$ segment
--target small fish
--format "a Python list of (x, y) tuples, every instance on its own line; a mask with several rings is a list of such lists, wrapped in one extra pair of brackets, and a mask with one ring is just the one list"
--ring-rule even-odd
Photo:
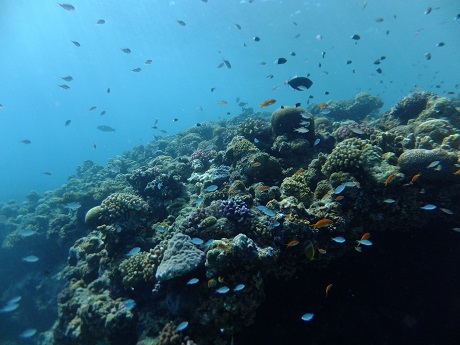
[(433, 169), (436, 171), (441, 171), (442, 169), (442, 165), (440, 164)]
[(352, 60), (347, 60), (346, 63), (347, 65), (352, 64)]
[(27, 339), (32, 337), (37, 333), (37, 329), (31, 328), (25, 330), (19, 334), (19, 337), (23, 339)]
[(265, 185), (258, 187), (259, 192), (260, 191), (263, 191), (270, 188), (270, 186)]
[(456, 20), (460, 19), (460, 13), (458, 14), (454, 17), (454, 20)]
[(454, 214), (452, 210), (451, 212), (451, 210), (446, 208), (441, 208), (440, 206), (440, 210), (445, 213), (451, 215), (453, 215)]
[(186, 26), (186, 23), (182, 20), (177, 20), (177, 23), (182, 26)]
[(317, 146), (320, 142), (320, 138), (317, 138), (314, 142), (313, 146)]
[(75, 41), (71, 40), (71, 41), (75, 46), (79, 47), (82, 45), (77, 41)]
[(34, 263), (39, 261), (39, 258), (37, 256), (33, 255), (29, 255), (29, 256), (24, 257), (23, 256), (22, 261), (29, 263)]
[(111, 89), (109, 88), (107, 88), (106, 92), (109, 93), (111, 92)]
[(164, 233), (165, 231), (166, 230), (162, 227), (155, 227), (154, 230), (160, 233)]
[(241, 26), (238, 24), (236, 23), (234, 24), (237, 29), (240, 30), (241, 30)]
[(307, 313), (303, 315), (302, 314), (301, 318), (303, 321), (308, 322), (312, 320), (313, 320), (314, 316), (314, 314), (312, 313)]
[(62, 79), (69, 82), (73, 80), (73, 77), (69, 75), (67, 76), (61, 77), (61, 79)]
[(175, 329), (175, 332), (179, 332), (185, 330), (188, 326), (189, 323), (186, 321), (181, 322)]
[(436, 44), (437, 47), (441, 47), (445, 46), (445, 42), (438, 42), (440, 43)]
[(187, 283), (187, 285), (193, 285), (198, 283), (199, 281), (199, 279), (197, 278), (191, 278)]
[(259, 144), (260, 140), (256, 138), (253, 139), (255, 140), (253, 140), (256, 145), (258, 142)]
[(58, 3), (59, 6), (64, 9), (71, 12), (75, 11), (75, 7), (73, 5), (66, 3)]
[(287, 61), (287, 59), (283, 58), (279, 58), (274, 62), (277, 64), (285, 64)]
[(211, 185), (203, 189), (203, 191), (208, 192), (213, 192), (217, 190), (218, 188), (218, 186), (216, 185)]
[(306, 245), (304, 247), (304, 253), (307, 259), (307, 260), (312, 261), (315, 259), (315, 249), (313, 243), (310, 241), (308, 241)]
[(361, 135), (366, 133), (362, 130), (362, 129), (354, 127), (353, 127), (349, 129), (351, 130), (351, 131), (356, 134)]
[(68, 203), (64, 205), (64, 208), (71, 209), (71, 210), (75, 210), (81, 207), (81, 204), (78, 202), (70, 202), (72, 203)]
[(324, 218), (318, 221), (314, 224), (312, 225), (313, 229), (315, 229), (325, 227), (330, 225), (334, 222), (332, 220), (327, 218)]
[(460, 175), (460, 169), (456, 171), (452, 174), (456, 175)]
[(356, 251), (361, 253), (362, 252), (362, 248), (359, 246), (357, 246), (353, 248), (356, 250)]
[(69, 126), (71, 122), (71, 120), (66, 120), (64, 125), (67, 126)]
[(322, 109), (320, 112), (321, 114), (326, 115), (331, 113), (331, 110), (329, 109)]
[(272, 210), (266, 207), (267, 206), (259, 205), (261, 206), (257, 206), (257, 210), (258, 209), (266, 215), (271, 217), (276, 215), (276, 213)]
[(391, 204), (395, 202), (395, 200), (390, 198), (386, 198), (388, 199), (383, 200), (384, 203)]
[(251, 164), (252, 169), (253, 168), (258, 167), (262, 165), (260, 162), (255, 162)]
[(97, 109), (97, 106), (93, 106), (87, 111), (93, 111)]
[(421, 175), (421, 173), (418, 173), (411, 178), (411, 183), (415, 182)]
[(255, 42), (259, 42), (260, 41), (260, 37), (256, 36), (254, 36), (253, 39)]
[(339, 195), (333, 200), (337, 202), (340, 201), (344, 199), (344, 196), (343, 195)]
[(234, 292), (238, 292), (243, 290), (245, 287), (245, 285), (243, 284), (238, 284), (233, 290)]
[(163, 183), (161, 182), (160, 181), (157, 185), (157, 187), (160, 191), (163, 186)]
[(301, 127), (297, 128), (293, 131), (300, 133), (308, 133), (309, 131), (309, 129), (304, 127)]
[(229, 61), (224, 59), (223, 62), (225, 64), (226, 68), (231, 69), (232, 67)]
[(130, 54), (131, 52), (132, 51), (128, 48), (121, 48), (121, 51), (127, 54)]
[(313, 83), (309, 78), (305, 77), (301, 77), (295, 76), (288, 80), (287, 84), (292, 88), (299, 91), (304, 91), (305, 89), (309, 89), (313, 84)]
[(424, 210), (433, 210), (437, 208), (437, 206), (432, 204), (427, 204), (421, 207), (420, 208)]
[(228, 102), (224, 100), (222, 100), (218, 102), (218, 104), (223, 105), (229, 104), (228, 103)]
[(52, 175), (52, 173), (45, 171), (47, 172), (43, 172), (43, 175), (50, 176)]
[(106, 21), (104, 19), (101, 19), (97, 20), (96, 24), (98, 25), (102, 25), (105, 24)]
[(58, 85), (59, 87), (65, 90), (70, 90), (70, 87), (68, 85), (62, 84), (63, 85)]
[(27, 139), (23, 139), (25, 140), (21, 140), (20, 142), (27, 145), (31, 144), (31, 140)]
[(212, 278), (208, 280), (207, 284), (208, 288), (214, 287), (217, 283), (216, 279)]
[(105, 115), (106, 113), (105, 109), (104, 111), (101, 112), (100, 115), (101, 116)]
[(139, 247), (135, 247), (131, 249), (126, 255), (128, 257), (130, 257), (140, 252), (141, 250), (141, 248)]
[(384, 21), (384, 18), (379, 17), (374, 20), (378, 23), (380, 23)]
[(434, 168), (440, 164), (440, 161), (434, 161), (428, 165), (427, 168)]
[(127, 310), (131, 311), (136, 305), (136, 302), (132, 299), (128, 299), (124, 301), (123, 300), (123, 304)]
[(323, 108), (327, 107), (329, 105), (326, 103), (320, 103), (319, 102), (318, 107)]
[(286, 244), (286, 248), (289, 248), (295, 246), (299, 244), (299, 241), (297, 240), (292, 240)]
[(293, 174), (296, 175), (303, 173), (305, 170), (306, 169), (300, 168)]
[(425, 10), (424, 14), (427, 15), (430, 13), (431, 13), (432, 9), (433, 8), (429, 7)]
[(115, 130), (115, 129), (109, 126), (105, 125), (99, 125), (101, 126), (97, 126), (97, 129), (104, 132), (114, 132)]
[(377, 73), (382, 74), (383, 72), (381, 68), (377, 68), (376, 71)]
[(328, 252), (326, 250), (322, 248), (318, 248), (318, 252), (321, 254), (325, 254)]
[(351, 36), (351, 39), (356, 41), (360, 40), (361, 37), (359, 36), (361, 35), (355, 34)]
[(138, 67), (138, 68), (131, 69), (131, 71), (135, 73), (139, 73), (141, 70), (142, 69)]
[(146, 65), (150, 65), (154, 62), (150, 59), (147, 60), (143, 63)]
[(327, 298), (330, 291), (333, 286), (333, 284), (328, 284), (326, 287), (325, 291), (326, 297)]
[(277, 101), (274, 99), (268, 99), (263, 102), (264, 103), (259, 104), (260, 108), (268, 106), (273, 104)]
[(331, 238), (331, 240), (337, 243), (341, 243), (340, 244), (345, 242), (346, 241), (345, 238), (342, 237), (342, 236), (339, 236)]
[(386, 186), (392, 181), (395, 176), (395, 174), (390, 174), (386, 179), (384, 183), (384, 186)]
[(452, 228), (453, 231), (460, 233), (460, 228), (456, 227)]
[(201, 238), (195, 237), (191, 239), (191, 242), (196, 245), (200, 245), (204, 243), (204, 242)]
[(15, 310), (19, 307), (19, 304), (15, 303), (7, 303), (5, 306), (0, 309), (0, 313), (7, 313), (11, 312)]
[(372, 242), (366, 239), (364, 240), (358, 240), (356, 241), (359, 245), (360, 244), (367, 246), (371, 246), (372, 244)]
[(26, 229), (25, 229), (19, 232), (18, 235), (22, 237), (28, 237), (33, 235), (37, 232), (29, 228)]
[(219, 294), (225, 294), (229, 292), (230, 290), (231, 289), (227, 286), (221, 286), (223, 287), (218, 288), (215, 292)]

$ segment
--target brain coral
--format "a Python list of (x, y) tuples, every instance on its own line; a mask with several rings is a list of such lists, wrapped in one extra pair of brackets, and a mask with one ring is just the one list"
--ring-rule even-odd
[(367, 170), (376, 165), (380, 164), (382, 155), (382, 150), (378, 147), (371, 144), (369, 140), (364, 140), (357, 138), (349, 138), (339, 143), (328, 157), (322, 169), (323, 173), (328, 176), (334, 172), (338, 172), (340, 171), (353, 173), (362, 170)]
[[(457, 158), (452, 154), (444, 150), (438, 149), (431, 150), (419, 149), (406, 150), (407, 151), (400, 155), (398, 162), (400, 169), (400, 171), (410, 177), (419, 173), (424, 180), (435, 182), (444, 182), (453, 179), (457, 176), (453, 174), (457, 169), (455, 165), (457, 162)], [(431, 163), (439, 160), (439, 170), (435, 169), (437, 167), (429, 168), (428, 167)]]
[(156, 278), (161, 281), (169, 280), (186, 274), (192, 271), (198, 267), (204, 262), (205, 254), (192, 243), (190, 237), (181, 233), (177, 233), (168, 241), (168, 245), (161, 262), (156, 273)]
[[(306, 139), (313, 144), (315, 136), (314, 119), (313, 115), (300, 107), (284, 106), (274, 111), (271, 117), (271, 129), (275, 136), (286, 135), (289, 139), (300, 138)], [(302, 127), (308, 129), (308, 133), (299, 133), (296, 129)], [(309, 123), (307, 124), (300, 124), (304, 121)]]

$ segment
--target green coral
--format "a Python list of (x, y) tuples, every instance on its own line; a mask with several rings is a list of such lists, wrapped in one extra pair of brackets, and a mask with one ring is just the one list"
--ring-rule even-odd
[(295, 174), (291, 177), (288, 177), (284, 179), (281, 185), (282, 198), (289, 196), (293, 196), (299, 201), (307, 205), (311, 204), (313, 194), (308, 186), (304, 174)]
[(167, 243), (165, 242), (158, 245), (149, 252), (140, 252), (122, 261), (118, 267), (122, 278), (123, 285), (127, 288), (145, 286), (145, 284), (151, 284), (155, 282), (155, 273), (158, 266), (161, 261)]
[(242, 159), (246, 157), (259, 151), (255, 145), (248, 140), (241, 136), (235, 136), (232, 140), (228, 146), (225, 153), (225, 159), (229, 164), (233, 164)]
[[(288, 139), (302, 138), (307, 140), (311, 143), (313, 143), (315, 136), (315, 132), (314, 119), (313, 115), (301, 107), (283, 106), (274, 111), (271, 118), (271, 128), (275, 137), (277, 136), (286, 135)], [(308, 133), (300, 133), (295, 130), (301, 127), (308, 129)], [(301, 124), (301, 122), (308, 122), (308, 124)]]

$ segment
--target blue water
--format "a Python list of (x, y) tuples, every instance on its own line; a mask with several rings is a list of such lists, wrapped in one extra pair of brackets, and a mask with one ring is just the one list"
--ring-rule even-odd
[[(267, 98), (276, 98), (277, 105), (301, 102), (304, 106), (310, 94), (315, 102), (353, 98), (361, 90), (380, 96), (385, 103), (382, 111), (388, 109), (399, 99), (415, 89), (457, 93), (460, 55), (460, 20), (452, 20), (460, 11), (457, 1), (422, 1), (418, 0), (364, 1), (333, 0), (327, 1), (224, 1), (210, 0), (206, 3), (198, 0), (168, 1), (73, 1), (76, 11), (66, 11), (53, 1), (5, 0), (0, 3), (0, 105), (0, 141), (2, 165), (0, 171), (0, 200), (22, 200), (32, 189), (41, 192), (60, 186), (82, 161), (89, 159), (104, 165), (110, 157), (151, 140), (159, 132), (151, 129), (155, 119), (159, 119), (158, 127), (173, 134), (200, 122), (237, 115), (240, 109), (235, 101), (237, 97), (255, 108)], [(296, 92), (282, 84), (292, 76), (309, 74), (315, 85), (305, 93)], [(109, 125), (117, 130), (110, 133), (98, 131), (97, 125)], [(232, 63), (232, 69), (217, 68), (224, 58)], [(287, 64), (277, 65), (272, 62), (281, 57), (287, 58)], [(372, 63), (382, 55), (387, 58), (378, 66)], [(60, 80), (66, 74), (75, 78), (70, 83)], [(358, 33), (362, 38), (357, 43), (349, 37)], [(63, 91), (58, 84), (68, 84), (72, 89)], [(120, 50), (129, 47), (133, 53), (127, 55)], [(19, 142), (24, 139), (32, 140), (30, 146)], [(105, 25), (96, 25), (97, 19), (105, 19)], [(433, 57), (428, 62), (423, 55), (429, 52)], [(153, 59), (152, 65), (143, 65), (146, 59)], [(82, 47), (75, 47), (70, 40), (78, 41)], [(424, 11), (431, 6), (433, 11), (425, 16)], [(143, 68), (140, 73), (131, 72), (136, 67)], [(91, 106), (97, 106), (96, 112), (87, 111)], [(187, 26), (180, 26), (176, 20), (183, 20)], [(438, 42), (446, 42), (444, 47), (436, 47)], [(70, 126), (63, 126), (66, 120), (72, 120)], [(259, 43), (253, 40), (254, 35), (260, 37)], [(227, 106), (217, 103), (226, 100)], [(380, 66), (382, 74), (375, 72)], [(265, 78), (272, 73), (273, 79)]]

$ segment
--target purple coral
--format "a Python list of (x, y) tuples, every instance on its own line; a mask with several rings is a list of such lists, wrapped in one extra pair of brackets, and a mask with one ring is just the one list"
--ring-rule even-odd
[(246, 218), (253, 216), (246, 204), (242, 199), (237, 197), (221, 201), (218, 207), (219, 212), (226, 218), (232, 221), (236, 221), (240, 222)]
[(212, 151), (199, 148), (192, 153), (190, 157), (190, 161), (192, 161), (196, 159), (200, 160), (203, 163), (208, 162), (212, 159), (214, 155)]
[(356, 137), (367, 139), (375, 132), (374, 128), (362, 123), (349, 123), (351, 124), (346, 124), (342, 126), (337, 129), (335, 135), (338, 141), (342, 141), (349, 138)]

